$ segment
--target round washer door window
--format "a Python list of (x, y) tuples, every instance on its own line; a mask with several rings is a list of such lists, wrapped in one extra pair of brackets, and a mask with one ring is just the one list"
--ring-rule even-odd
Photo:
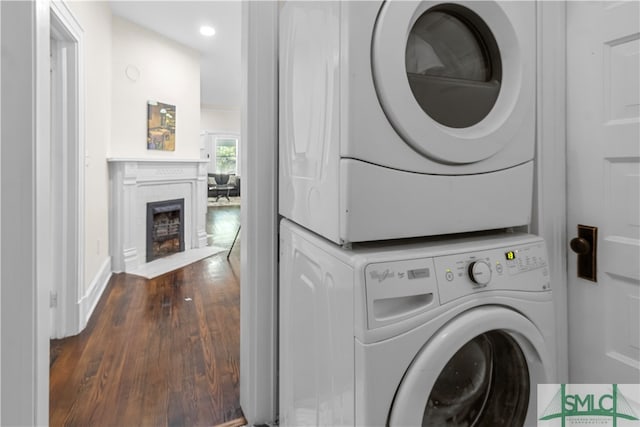
[(549, 382), (548, 371), (553, 371), (543, 337), (533, 323), (515, 311), (493, 305), (473, 309), (453, 319), (429, 340), (418, 353), (407, 370), (397, 390), (389, 418), (389, 426), (515, 426), (535, 424), (536, 411), (536, 384)]
[(483, 120), (494, 107), (501, 87), (502, 69), (500, 54), (497, 43), (490, 29), (480, 17), (468, 8), (452, 4), (443, 4), (429, 9), (417, 19), (408, 36), (405, 55), (407, 77), (411, 91), (421, 108), (434, 120), (442, 125), (454, 128), (462, 128), (472, 126)]
[(474, 338), (457, 351), (442, 370), (433, 387), (426, 404), (421, 426), (474, 426), (478, 425), (495, 426), (501, 425), (510, 426), (524, 425), (529, 401), (529, 391), (530, 387), (529, 374), (525, 358), (517, 343), (508, 335), (499, 331), (490, 331)]

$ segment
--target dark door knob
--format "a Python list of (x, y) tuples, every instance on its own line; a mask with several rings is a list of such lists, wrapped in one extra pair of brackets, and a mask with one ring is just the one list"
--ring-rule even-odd
[(590, 281), (597, 282), (597, 227), (590, 226), (579, 224), (577, 227), (577, 236), (570, 241), (570, 247), (577, 255), (577, 276)]
[(591, 252), (591, 245), (587, 239), (580, 237), (574, 237), (570, 242), (570, 246), (572, 250), (576, 253), (580, 255), (585, 255)]

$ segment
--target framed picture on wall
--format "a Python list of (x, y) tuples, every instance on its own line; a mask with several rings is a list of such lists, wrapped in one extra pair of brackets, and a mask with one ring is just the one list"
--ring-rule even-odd
[(154, 101), (148, 101), (148, 123), (147, 148), (150, 150), (175, 151), (175, 135), (176, 113), (176, 106)]

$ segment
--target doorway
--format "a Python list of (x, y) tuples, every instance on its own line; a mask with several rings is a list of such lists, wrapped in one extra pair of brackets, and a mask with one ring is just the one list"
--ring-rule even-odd
[[(276, 3), (263, 5), (243, 4), (243, 27), (246, 33), (244, 39), (251, 38), (243, 47), (245, 62), (243, 69), (243, 79), (246, 86), (245, 93), (251, 93), (251, 99), (244, 99), (242, 133), (247, 149), (240, 155), (244, 173), (242, 187), (244, 207), (242, 214), (243, 245), (241, 245), (242, 273), (242, 316), (249, 316), (241, 321), (242, 349), (241, 362), (242, 380), (241, 401), (249, 422), (256, 423), (274, 421), (276, 412), (276, 329), (276, 314), (275, 305), (277, 300), (275, 280), (277, 268), (276, 262), (277, 244), (277, 200), (275, 192), (277, 110), (275, 76), (277, 33), (275, 25), (277, 14)], [(255, 28), (245, 24), (249, 19), (261, 23)], [(263, 69), (265, 61), (268, 73), (259, 74), (254, 70)], [(261, 32), (269, 33), (267, 40), (262, 40)], [(269, 14), (267, 20), (263, 15), (266, 10)]]
[[(2, 334), (2, 378), (7, 387), (2, 394), (2, 420), (13, 424), (46, 424), (48, 409), (49, 284), (51, 239), (49, 235), (49, 163), (50, 71), (48, 65), (50, 34), (50, 4), (22, 2), (2, 2), (2, 40), (11, 39), (11, 43), (3, 43), (2, 52), (13, 54), (16, 61), (2, 61), (2, 135), (25, 143), (2, 147), (2, 279), (2, 319), (11, 321), (11, 330)], [(243, 78), (245, 89), (243, 132), (247, 151), (254, 151), (242, 160), (246, 166), (243, 218), (244, 249), (243, 254), (243, 309), (249, 309), (249, 318), (242, 321), (242, 355), (243, 406), (249, 422), (257, 424), (275, 419), (276, 407), (276, 318), (277, 202), (275, 198), (277, 122), (277, 2), (243, 2)], [(7, 207), (12, 204), (13, 214)]]
[(50, 338), (57, 338), (77, 334), (82, 326), (80, 320), (79, 289), (83, 282), (84, 270), (84, 235), (84, 137), (84, 109), (80, 83), (82, 79), (81, 54), (82, 32), (67, 8), (62, 3), (52, 2), (50, 18), (50, 77), (50, 91), (51, 95), (50, 120), (51, 129), (50, 184), (51, 206), (50, 217), (52, 266), (50, 297)]

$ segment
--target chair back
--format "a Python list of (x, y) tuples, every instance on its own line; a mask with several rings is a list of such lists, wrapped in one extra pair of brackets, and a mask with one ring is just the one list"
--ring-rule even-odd
[(228, 184), (230, 176), (229, 174), (214, 174), (214, 178), (217, 185), (224, 185)]

